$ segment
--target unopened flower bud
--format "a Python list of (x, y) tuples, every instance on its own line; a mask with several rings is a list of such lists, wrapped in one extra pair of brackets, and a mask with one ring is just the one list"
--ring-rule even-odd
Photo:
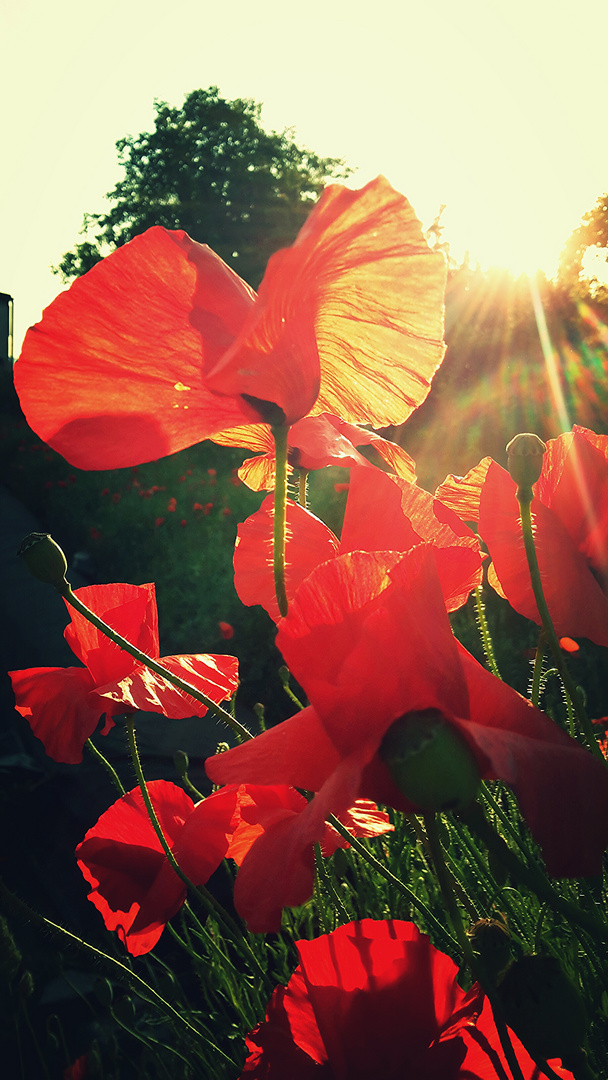
[(68, 585), (65, 575), (68, 567), (66, 558), (62, 550), (48, 533), (32, 532), (23, 540), (18, 553), (34, 576), (41, 581), (52, 585), (63, 593)]
[(385, 735), (379, 752), (399, 790), (423, 812), (433, 813), (438, 811), (460, 809), (475, 799), (481, 778), (477, 763), (467, 743), (437, 709), (428, 709), (404, 714), (393, 723)]
[(557, 957), (536, 955), (521, 958), (510, 967), (497, 989), (507, 1024), (516, 1034), (534, 1060), (571, 1057), (577, 1054), (584, 1041), (588, 1025), (585, 1009), (575, 986), (563, 971)]
[(528, 489), (537, 482), (542, 472), (543, 456), (546, 451), (546, 445), (535, 433), (522, 433), (515, 436), (506, 446), (508, 470), (512, 478), (520, 488)]
[(505, 922), (494, 919), (481, 919), (471, 926), (468, 933), (473, 950), (483, 970), (485, 978), (493, 985), (501, 972), (505, 970), (512, 958), (511, 953), (511, 935)]

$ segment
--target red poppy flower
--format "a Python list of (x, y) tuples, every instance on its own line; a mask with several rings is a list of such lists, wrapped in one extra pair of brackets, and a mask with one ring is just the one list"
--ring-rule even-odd
[[(286, 587), (288, 600), (294, 596), (300, 584), (317, 565), (339, 554), (356, 550), (407, 550), (422, 542), (433, 543), (436, 549), (437, 566), (448, 612), (455, 610), (465, 603), (473, 588), (480, 584), (482, 575), (479, 542), (453, 511), (414, 484), (371, 467), (352, 469), (341, 540), (321, 521), (302, 507), (287, 500), (286, 565)], [(238, 527), (234, 557), (235, 587), (241, 601), (247, 605), (261, 604), (276, 622), (280, 616), (275, 594), (272, 555), (274, 508), (273, 496), (268, 496), (257, 511)]]
[[(130, 954), (141, 955), (154, 947), (168, 921), (177, 913), (186, 896), (186, 886), (171, 867), (150, 822), (140, 790), (136, 788), (119, 799), (105, 812), (76, 849), (78, 865), (92, 888), (89, 897), (101, 913), (107, 928), (117, 932)], [(221, 789), (195, 805), (182, 789), (167, 781), (154, 781), (148, 784), (149, 793), (164, 834), (179, 866), (194, 884), (203, 885), (225, 857), (230, 857), (239, 865), (255, 841), (274, 823), (297, 816), (307, 804), (303, 796), (287, 786), (230, 785)], [(354, 817), (360, 816), (358, 835), (370, 836), (392, 829), (387, 817), (371, 805), (353, 809)], [(332, 852), (337, 846), (328, 834), (328, 846)]]
[(218, 626), (221, 635), (223, 639), (227, 640), (231, 639), (234, 635), (234, 630), (233, 626), (229, 623), (225, 621), (219, 621)]
[[(66, 603), (71, 620), (64, 635), (70, 647), (84, 667), (64, 668), (34, 668), (10, 672), (18, 711), (28, 720), (33, 732), (42, 742), (48, 755), (58, 762), (80, 763), (84, 744), (97, 728), (101, 716), (105, 713), (104, 735), (114, 726), (113, 715), (139, 710), (157, 712), (175, 719), (206, 714), (206, 707), (175, 688), (119, 648)], [(155, 660), (159, 659), (158, 627), (154, 585), (107, 584), (90, 586), (76, 590), (75, 595), (122, 636)], [(164, 657), (161, 663), (218, 703), (230, 697), (238, 686), (238, 661), (231, 656), (190, 655)]]
[[(586, 637), (601, 645), (608, 646), (608, 436), (596, 434), (576, 425), (572, 432), (548, 441), (541, 476), (533, 488), (535, 496), (531, 508), (534, 523), (536, 550), (546, 600), (558, 637)], [(448, 477), (436, 493), (466, 521), (478, 521), (480, 534), (486, 543), (492, 558), (489, 579), (498, 592), (522, 615), (540, 624), (522, 541), (515, 481), (497, 464), (487, 457), (464, 478)]]
[[(307, 694), (312, 706), (249, 742), (207, 761), (206, 772), (215, 783), (285, 783), (317, 793), (296, 821), (268, 831), (252, 848), (238, 875), (235, 890), (237, 907), (253, 931), (277, 930), (282, 907), (303, 903), (311, 894), (313, 882), (311, 846), (321, 838), (328, 815), (340, 813), (362, 797), (408, 812), (418, 809), (397, 787), (378, 751), (386, 734), (397, 719), (432, 709), (467, 746), (483, 779), (503, 779), (514, 791), (529, 828), (542, 849), (550, 875), (583, 876), (599, 872), (602, 853), (608, 842), (608, 775), (602, 765), (520, 695), (482, 668), (453, 637), (431, 547), (421, 544), (404, 555), (394, 552), (345, 554), (316, 568), (300, 587), (286, 617), (280, 621), (277, 644), (293, 674)], [(267, 867), (280, 866), (280, 875), (267, 886)]]
[(270, 419), (269, 410), (291, 424), (311, 411), (339, 413), (348, 421), (382, 425), (404, 421), (427, 395), (432, 377), (442, 358), (444, 258), (429, 249), (408, 201), (380, 177), (357, 192), (338, 185), (328, 187), (292, 246), (273, 255), (257, 295), (211, 251), (183, 234), (155, 227), (112, 253), (57, 298), (45, 312), (41, 322), (28, 331), (14, 379), (29, 424), (68, 460), (82, 468), (114, 468), (159, 458), (234, 426)]
[[(363, 920), (342, 926), (331, 933), (315, 939), (296, 943), (300, 961), (287, 986), (275, 989), (264, 1020), (247, 1037), (248, 1056), (240, 1080), (315, 1080), (318, 1076), (330, 1080), (434, 1080), (502, 1080), (508, 1075), (492, 1013), (477, 985), (466, 994), (457, 983), (458, 967), (448, 956), (437, 950), (412, 922)], [(510, 1036), (525, 1080), (537, 1080), (537, 1068), (515, 1036)], [(557, 1076), (572, 1077), (558, 1067)]]
[[(360, 466), (373, 468), (369, 461), (357, 450), (358, 446), (370, 446), (388, 466), (391, 472), (407, 480), (416, 481), (415, 465), (411, 457), (397, 444), (391, 442), (374, 433), (328, 413), (315, 416), (308, 416), (298, 421), (290, 428), (288, 438), (288, 471), (298, 468), (308, 471), (333, 466), (343, 467)], [(248, 448), (262, 455), (247, 459), (238, 470), (238, 477), (253, 490), (273, 490), (275, 482), (275, 453), (273, 437), (269, 425), (251, 425), (213, 435), (213, 441), (219, 444)]]

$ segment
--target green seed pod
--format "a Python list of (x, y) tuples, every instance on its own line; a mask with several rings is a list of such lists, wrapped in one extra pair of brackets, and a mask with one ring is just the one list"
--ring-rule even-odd
[(571, 1057), (579, 1051), (584, 1041), (588, 1025), (585, 1009), (575, 986), (563, 971), (557, 957), (536, 955), (521, 958), (510, 967), (497, 988), (507, 1024), (517, 1035), (534, 1060)]
[(385, 735), (379, 752), (399, 790), (424, 813), (461, 809), (475, 799), (481, 778), (477, 763), (468, 745), (452, 725), (435, 708), (404, 714), (393, 723)]
[(508, 470), (513, 480), (522, 488), (527, 489), (537, 482), (542, 472), (543, 456), (546, 451), (546, 445), (535, 433), (522, 433), (515, 436), (506, 446)]
[(18, 556), (23, 559), (31, 573), (42, 582), (52, 585), (61, 592), (65, 591), (68, 585), (65, 577), (68, 567), (66, 558), (62, 550), (49, 534), (33, 532), (26, 536), (22, 543), (18, 552)]

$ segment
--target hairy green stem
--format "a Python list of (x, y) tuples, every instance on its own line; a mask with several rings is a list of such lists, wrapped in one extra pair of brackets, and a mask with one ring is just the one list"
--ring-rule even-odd
[(530, 696), (531, 703), (537, 708), (539, 708), (542, 677), (542, 669), (544, 657), (544, 651), (545, 639), (544, 630), (540, 630), (534, 661), (532, 682)]
[(271, 428), (275, 444), (275, 457), (276, 463), (275, 476), (274, 509), (273, 559), (275, 592), (278, 605), (281, 616), (286, 616), (288, 609), (288, 603), (285, 580), (286, 509), (287, 489), (287, 456), (289, 427), (285, 425), (276, 425)]
[(482, 589), (479, 585), (474, 591), (477, 622), (481, 637), (483, 650), (488, 666), (491, 671), (497, 678), (501, 678), (496, 661), (494, 652), (493, 645), (485, 612), (485, 606), (483, 602)]
[(411, 888), (398, 878), (382, 863), (355, 837), (349, 831), (334, 814), (328, 816), (327, 821), (371, 867), (388, 881), (392, 886), (403, 894), (409, 901), (424, 917), (428, 925), (451, 943), (452, 947), (456, 947), (457, 943), (425, 903), (415, 894)]
[(475, 979), (479, 982), (490, 1001), (498, 1034), (513, 1080), (524, 1080), (523, 1076), (514, 1051), (501, 1007), (493, 988), (487, 985), (486, 981), (481, 979), (477, 961), (469, 938), (466, 932), (458, 906), (452, 876), (447, 866), (439, 834), (436, 815), (425, 815), (424, 819), (429, 846), (438, 882), (447, 907), (451, 923), (465, 960), (468, 964)]
[(115, 769), (95, 745), (89, 737), (85, 744), (90, 752), (99, 762), (108, 773), (112, 782), (121, 796), (125, 794), (125, 789)]
[(138, 661), (184, 693), (205, 705), (209, 711), (229, 726), (241, 741), (252, 737), (247, 729), (236, 720), (230, 713), (214, 702), (203, 693), (184, 680), (166, 669), (158, 662), (144, 653), (114, 630), (86, 606), (74, 593), (70, 585), (66, 582), (66, 587), (61, 590), (61, 594), (67, 602), (102, 633), (115, 643), (118, 647), (126, 651)]

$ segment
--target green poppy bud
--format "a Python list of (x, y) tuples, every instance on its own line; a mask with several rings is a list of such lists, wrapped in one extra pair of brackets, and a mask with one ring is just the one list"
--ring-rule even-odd
[(461, 809), (475, 799), (481, 779), (478, 765), (470, 748), (454, 727), (435, 708), (404, 714), (395, 721), (384, 736), (379, 752), (399, 790), (424, 813)]
[(18, 553), (34, 576), (41, 581), (52, 585), (62, 593), (69, 587), (65, 576), (68, 567), (66, 558), (62, 550), (48, 533), (32, 532), (23, 540)]
[(523, 489), (531, 489), (532, 485), (537, 482), (542, 472), (543, 456), (546, 450), (546, 444), (534, 433), (522, 433), (515, 436), (506, 446), (508, 470), (513, 480)]
[(588, 1024), (584, 1007), (576, 988), (563, 971), (557, 957), (536, 955), (521, 958), (510, 967), (497, 988), (507, 1024), (517, 1035), (534, 1060), (558, 1058), (565, 1059), (576, 1055), (584, 1042)]

